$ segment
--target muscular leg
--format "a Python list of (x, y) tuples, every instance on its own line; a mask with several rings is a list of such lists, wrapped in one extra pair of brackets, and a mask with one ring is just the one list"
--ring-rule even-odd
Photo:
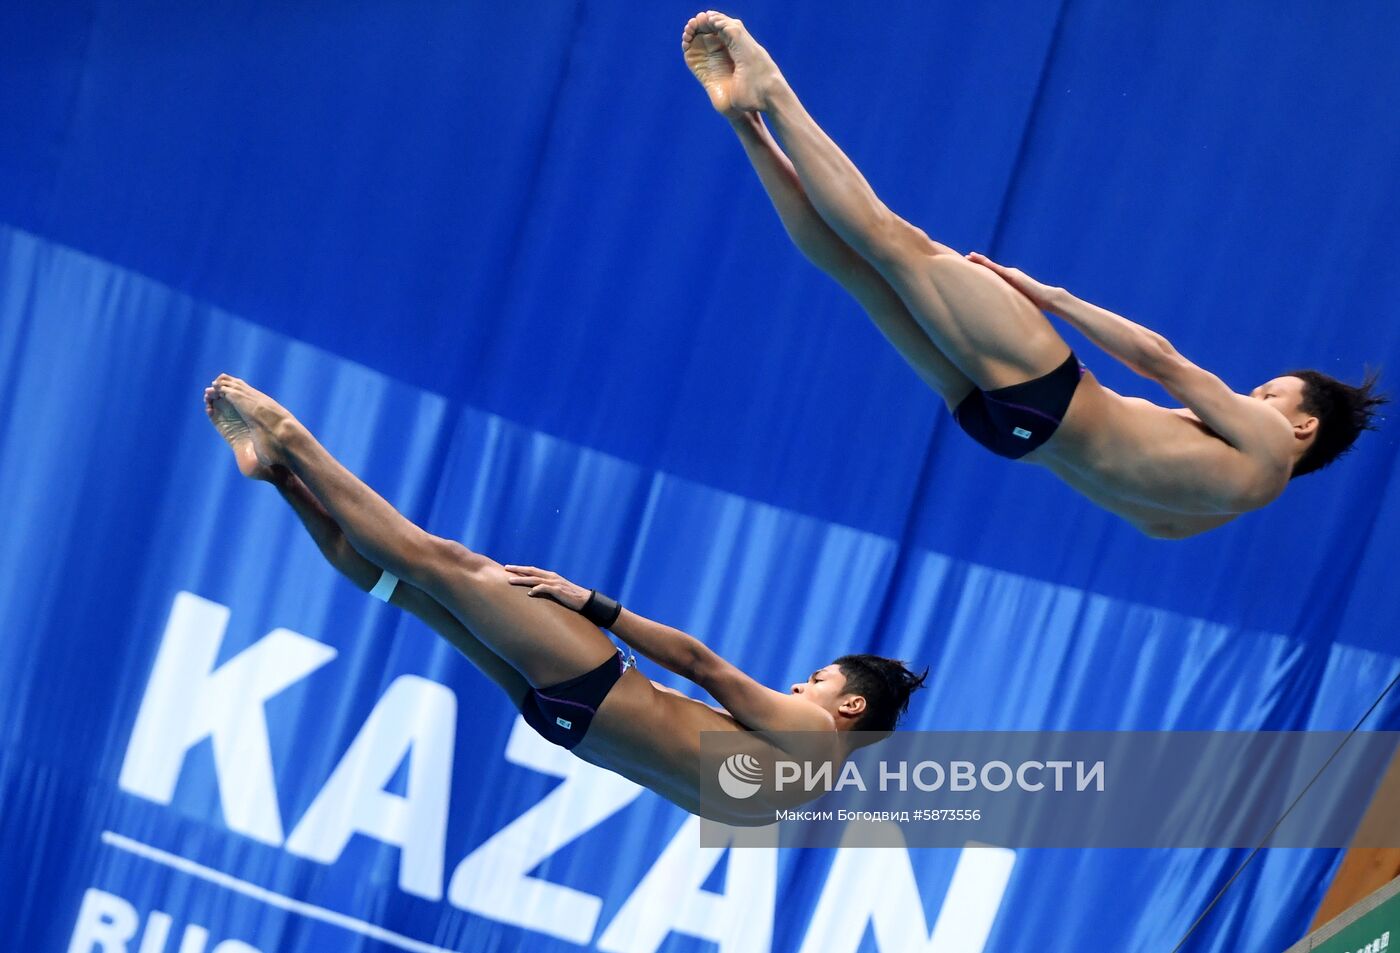
[(859, 171), (809, 116), (767, 53), (737, 21), (711, 12), (698, 29), (717, 33), (734, 63), (733, 77), (724, 93), (733, 107), (764, 112), (771, 121), (814, 208), (841, 239), (871, 263), (890, 284), (937, 348), (980, 388), (992, 389), (1026, 381), (1049, 372), (1063, 362), (1070, 350), (1046, 318), (1031, 303), (990, 270), (974, 264), (896, 216), (879, 199)]
[[(839, 283), (858, 302), (877, 327), (922, 379), (941, 395), (950, 408), (955, 407), (972, 388), (972, 383), (933, 343), (910, 314), (897, 293), (873, 266), (838, 236), (813, 207), (793, 166), (767, 129), (760, 114), (737, 109), (723, 96), (714, 102), (717, 110), (729, 121), (792, 242), (808, 260)], [(734, 63), (718, 34), (697, 32), (700, 17), (688, 23), (681, 41), (687, 66), (707, 92), (733, 83)]]
[(530, 598), (522, 589), (511, 585), (501, 565), (455, 542), (436, 537), (420, 529), (336, 461), (294, 417), (274, 401), (238, 379), (223, 375), (214, 384), (218, 396), (229, 401), (248, 426), (258, 460), (266, 466), (284, 465), (293, 472), (325, 508), (357, 552), (376, 567), (382, 567), (421, 590), (445, 608), (472, 634), (537, 688), (578, 676), (597, 667), (617, 650), (601, 631), (576, 613), (548, 601)]
[(950, 409), (954, 409), (974, 386), (967, 376), (934, 344), (884, 277), (864, 258), (842, 240), (819, 215), (806, 196), (792, 164), (782, 152), (756, 112), (729, 117), (744, 148), (790, 238), (805, 257), (844, 288), (858, 302), (875, 325), (927, 385), (938, 392)]
[[(272, 484), (294, 511), (326, 560), (364, 592), (373, 589), (382, 571), (354, 550), (340, 528), (296, 475), (282, 466), (270, 467), (258, 463), (247, 424), (237, 414), (228, 401), (214, 399), (212, 388), (205, 395), (206, 413), (233, 450), (239, 469), (245, 476)], [(390, 600), (392, 604), (413, 614), (453, 645), (476, 667), (501, 688), (513, 703), (519, 703), (529, 686), (517, 671), (483, 644), (450, 613), (423, 591), (406, 582), (400, 582)]]

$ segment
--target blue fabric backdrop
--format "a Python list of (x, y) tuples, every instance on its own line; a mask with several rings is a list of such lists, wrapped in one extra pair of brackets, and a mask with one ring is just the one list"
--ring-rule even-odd
[[(677, 39), (691, 8), (667, 2), (188, 4), (60, 0), (0, 4), (0, 741), (0, 913), (9, 949), (222, 950), (826, 951), (1168, 949), (1243, 857), (1242, 851), (859, 851), (786, 853), (703, 850), (680, 811), (536, 745), (486, 681), (414, 621), (370, 602), (329, 570), (274, 493), (241, 480), (199, 409), (201, 386), (223, 369), (246, 377), (293, 408), (344, 461), (419, 522), (504, 560), (548, 565), (699, 635), (760, 678), (782, 686), (840, 652), (871, 649), (933, 666), (908, 725), (936, 729), (1345, 729), (1395, 673), (1400, 510), (1394, 428), (1371, 435), (1336, 469), (1301, 482), (1269, 510), (1183, 544), (1147, 541), (1031, 467), (1012, 467), (970, 444), (853, 305), (791, 250), (736, 144), (681, 65)], [(1241, 389), (1300, 363), (1350, 376), (1400, 357), (1400, 199), (1399, 12), (1392, 4), (1013, 2), (790, 8), (758, 0), (742, 14), (822, 121), (893, 207), (954, 247), (981, 249), (1155, 327)], [(153, 794), (136, 723), (158, 694), (162, 653), (200, 643), (219, 666), (275, 649), (303, 654), (303, 676), (266, 697), (265, 727), (179, 752), (166, 795)], [(356, 744), (398, 700), (452, 728), (368, 787), (398, 798), (447, 784), (446, 826), (411, 851), (360, 833), (332, 858), (312, 856), (295, 834)], [(1304, 931), (1339, 854), (1273, 851), (1255, 863), (1201, 930), (1193, 951), (1280, 950)], [(1129, 371), (1080, 346), (1106, 384), (1151, 394)], [(556, 804), (591, 805), (593, 824), (571, 829)], [(273, 814), (238, 820), (263, 796)], [(1393, 702), (1372, 726), (1397, 728)]]

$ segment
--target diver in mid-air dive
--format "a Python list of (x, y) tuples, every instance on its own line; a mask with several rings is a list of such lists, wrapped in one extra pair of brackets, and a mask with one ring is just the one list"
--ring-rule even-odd
[[(1041, 464), (1092, 501), (1155, 538), (1184, 538), (1206, 531), (1277, 499), (1292, 478), (1320, 469), (1348, 450), (1386, 398), (1376, 392), (1374, 374), (1355, 387), (1313, 370), (1289, 371), (1242, 395), (1181, 355), (1159, 334), (978, 254), (960, 255), (897, 216), (881, 202), (859, 171), (809, 116), (773, 61), (739, 21), (712, 11), (693, 16), (682, 33), (684, 59), (717, 110), (730, 121), (792, 240), (809, 259), (843, 286), (926, 383), (940, 394), (966, 433), (1000, 456)], [(1161, 386), (1185, 407), (1173, 409), (1107, 390), (1078, 360), (1041, 311), (1057, 314), (1107, 353)]]
[[(701, 732), (730, 732), (734, 749), (765, 765), (785, 756), (811, 762), (841, 762), (856, 748), (891, 732), (924, 678), (898, 661), (873, 655), (843, 655), (782, 693), (763, 686), (689, 634), (645, 618), (543, 569), (503, 565), (416, 526), (336, 461), (290, 412), (241, 380), (222, 374), (204, 393), (206, 413), (232, 449), (242, 474), (274, 485), (293, 508), (327, 560), (362, 589), (411, 612), (444, 637), (504, 691), (530, 725), (546, 739), (650, 789), (687, 810), (732, 825), (772, 824), (775, 808), (794, 806), (817, 796), (796, 786), (735, 801), (703, 797)], [(715, 708), (646, 679), (602, 632), (606, 627), (637, 652), (700, 686), (723, 707)]]

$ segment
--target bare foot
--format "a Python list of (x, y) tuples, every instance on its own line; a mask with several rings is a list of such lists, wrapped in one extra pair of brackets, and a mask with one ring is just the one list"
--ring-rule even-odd
[(706, 91), (714, 108), (723, 115), (732, 119), (745, 111), (734, 104), (732, 93), (735, 65), (718, 33), (709, 29), (708, 13), (700, 13), (690, 19), (683, 32), (682, 46), (684, 58), (687, 66)]
[(752, 39), (741, 22), (714, 11), (705, 11), (691, 18), (683, 32), (682, 47), (686, 64), (706, 91), (715, 109), (730, 118), (739, 113), (761, 111), (768, 107), (772, 92), (784, 82), (776, 64), (764, 49)]
[(297, 422), (288, 411), (269, 397), (241, 380), (222, 373), (213, 383), (211, 389), (214, 398), (221, 402), (227, 402), (244, 425), (258, 465), (271, 469), (285, 466), (282, 439)]
[(280, 476), (279, 468), (263, 464), (257, 457), (250, 428), (229, 402), (217, 393), (212, 386), (204, 391), (205, 412), (222, 437), (227, 441), (234, 453), (237, 466), (241, 474), (251, 479), (277, 483)]

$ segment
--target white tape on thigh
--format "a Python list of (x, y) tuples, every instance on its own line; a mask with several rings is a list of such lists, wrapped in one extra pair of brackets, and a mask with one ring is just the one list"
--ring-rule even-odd
[(399, 581), (395, 575), (385, 570), (369, 594), (374, 597), (384, 602), (389, 602)]

